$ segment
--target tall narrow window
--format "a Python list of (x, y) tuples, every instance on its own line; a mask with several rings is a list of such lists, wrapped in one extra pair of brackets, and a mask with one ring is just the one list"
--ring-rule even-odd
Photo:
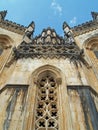
[(57, 86), (56, 79), (50, 74), (47, 73), (41, 77), (38, 83), (37, 94), (35, 114), (35, 130), (57, 130), (59, 129), (58, 122), (58, 107), (57, 92), (58, 94), (57, 90)]

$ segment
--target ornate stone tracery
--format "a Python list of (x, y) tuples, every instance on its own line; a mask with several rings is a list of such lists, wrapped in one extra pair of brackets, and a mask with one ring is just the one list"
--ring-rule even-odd
[[(31, 38), (27, 36), (30, 39), (26, 41), (22, 40), (24, 41), (16, 48), (16, 46), (13, 50), (13, 53), (14, 57), (16, 60), (22, 58), (51, 58), (51, 59), (55, 58), (59, 59), (60, 58), (65, 58), (63, 59), (69, 58), (77, 67), (79, 62), (80, 66), (82, 61), (83, 64), (86, 64), (88, 67), (88, 65), (83, 56), (83, 50), (80, 50), (78, 46), (76, 44), (73, 37), (72, 33), (70, 29), (66, 23), (64, 23), (63, 26), (64, 34), (65, 34), (64, 38), (58, 35), (55, 31), (55, 30), (50, 28), (44, 29), (43, 30), (41, 34), (41, 35), (35, 37), (31, 39)], [(31, 30), (34, 31), (34, 21), (33, 24), (33, 28), (31, 27), (30, 26), (28, 27), (33, 29)], [(26, 38), (26, 33), (25, 36)], [(29, 41), (31, 42), (28, 42)]]
[(57, 88), (58, 87), (56, 81), (55, 77), (52, 75), (46, 72), (46, 74), (45, 72), (39, 80), (38, 83), (37, 93), (36, 104), (35, 112), (36, 110), (35, 115), (35, 130), (58, 130), (59, 126), (58, 125), (59, 114), (58, 113), (58, 101), (57, 97), (58, 93)]

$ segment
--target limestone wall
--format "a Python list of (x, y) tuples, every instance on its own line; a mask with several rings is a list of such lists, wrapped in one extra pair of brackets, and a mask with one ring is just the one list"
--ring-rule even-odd
[[(0, 124), (0, 129), (15, 130), (35, 130), (34, 127), (35, 122), (34, 117), (35, 116), (36, 96), (37, 87), (39, 87), (35, 84), (37, 83), (36, 78), (38, 72), (44, 70), (47, 65), (47, 70), (53, 69), (53, 71), (59, 70), (61, 80), (62, 80), (59, 86), (58, 87), (58, 100), (59, 106), (58, 104), (59, 116), (59, 130), (87, 130), (87, 127), (90, 127), (90, 130), (94, 129), (93, 128), (93, 127), (97, 127), (96, 124), (92, 124), (92, 114), (91, 116), (93, 110), (91, 106), (86, 107), (86, 102), (90, 105), (90, 100), (93, 104), (94, 101), (88, 99), (89, 88), (85, 89), (85, 85), (89, 86), (93, 84), (92, 88), (96, 90), (96, 85), (98, 84), (95, 77), (94, 76), (93, 71), (90, 77), (89, 75), (91, 70), (88, 69), (84, 66), (78, 68), (72, 63), (67, 59), (35, 59), (37, 58), (33, 59), (27, 58), (29, 59), (21, 59), (13, 63), (8, 69), (6, 66), (1, 75), (0, 84), (1, 84), (0, 95), (0, 99), (1, 97), (0, 105), (3, 107), (0, 107), (0, 114), (2, 118), (0, 118), (1, 126)], [(85, 96), (86, 101), (82, 100), (82, 96)], [(95, 101), (96, 103), (97, 99), (95, 93), (93, 93), (94, 97), (96, 97)], [(91, 110), (91, 112), (86, 112), (87, 108)], [(85, 120), (87, 120), (89, 124), (86, 124)], [(90, 81), (92, 76), (94, 80)], [(68, 86), (72, 86), (71, 90)], [(96, 113), (96, 111), (94, 108), (94, 113)], [(74, 89), (75, 86), (75, 91)], [(83, 90), (83, 95), (82, 93)]]
[(23, 35), (18, 34), (7, 30), (2, 28), (0, 28), (0, 34), (9, 36), (10, 38), (11, 40), (12, 38), (12, 45), (15, 46), (19, 45), (21, 43), (23, 36)]
[(82, 49), (84, 48), (84, 45), (86, 41), (87, 40), (92, 37), (95, 37), (96, 36), (97, 38), (98, 34), (98, 29), (95, 30), (91, 31), (89, 31), (89, 32), (75, 37), (76, 42), (78, 46)]
[[(24, 58), (23, 59), (15, 60), (10, 66), (6, 66), (6, 61), (5, 63), (5, 67), (4, 65), (2, 71), (0, 74), (0, 100), (0, 130), (36, 130), (34, 129), (41, 130), (46, 130), (43, 126), (39, 126), (45, 122), (38, 123), (36, 128), (35, 123), (36, 119), (35, 117), (36, 113), (35, 109), (37, 106), (37, 95), (38, 79), (37, 79), (39, 74), (44, 71), (50, 71), (56, 73), (57, 73), (57, 85), (58, 89), (55, 91), (57, 91), (56, 100), (58, 108), (58, 116), (56, 117), (58, 122), (58, 126), (57, 128), (55, 127), (53, 122), (50, 121), (50, 125), (52, 122), (52, 126), (47, 126), (47, 130), (58, 130), (56, 129), (63, 130), (97, 130), (98, 128), (97, 120), (98, 118), (97, 114), (98, 112), (98, 81), (92, 67), (87, 68), (85, 65), (80, 66), (76, 67), (69, 59), (65, 59), (61, 58), (62, 59), (52, 58), (54, 59), (46, 58), (48, 59), (40, 58), (41, 59), (33, 58), (35, 59), (27, 58), (28, 59)], [(12, 45), (16, 46), (20, 44), (22, 40), (22, 35), (17, 34), (3, 29), (0, 29), (0, 33), (4, 35), (8, 35), (12, 40)], [(83, 44), (90, 36), (92, 36), (96, 33), (97, 35), (98, 30), (93, 31), (76, 37), (75, 39), (77, 43), (80, 47), (82, 50)], [(88, 57), (85, 57), (88, 62), (89, 63)], [(49, 109), (51, 109), (50, 106)]]
[[(56, 68), (60, 69), (60, 70), (63, 74), (65, 77), (65, 79), (68, 85), (79, 85), (81, 84), (88, 85), (85, 75), (82, 69), (79, 70), (79, 68), (77, 69), (72, 62), (71, 64), (70, 61), (67, 59), (63, 60), (65, 59), (38, 59), (34, 58), (36, 59), (32, 59), (28, 58), (30, 59), (22, 59), (18, 60), (16, 65), (15, 66), (14, 70), (11, 74), (9, 81), (6, 83), (11, 84), (28, 84), (30, 79), (30, 77), (34, 71), (40, 67), (47, 65), (54, 66)], [(80, 74), (80, 78), (79, 76)]]

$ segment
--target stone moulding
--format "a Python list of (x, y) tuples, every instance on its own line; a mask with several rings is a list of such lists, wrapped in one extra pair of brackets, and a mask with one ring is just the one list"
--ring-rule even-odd
[(2, 88), (0, 90), (0, 94), (5, 90), (8, 88), (15, 88), (19, 89), (23, 88), (24, 89), (28, 89), (29, 85), (27, 84), (28, 85), (24, 84), (26, 85), (22, 84), (7, 84)]

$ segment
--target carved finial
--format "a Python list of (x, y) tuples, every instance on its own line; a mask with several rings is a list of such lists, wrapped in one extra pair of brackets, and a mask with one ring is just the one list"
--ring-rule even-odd
[(97, 20), (98, 22), (98, 12), (91, 12), (91, 13), (93, 20)]
[(66, 38), (67, 36), (67, 38), (71, 36), (70, 28), (66, 22), (63, 23), (63, 28), (65, 36)]
[(67, 40), (68, 43), (73, 43), (74, 41), (73, 35), (71, 30), (67, 23), (65, 21), (63, 24), (64, 36), (66, 41)]
[(29, 25), (28, 28), (28, 30), (32, 32), (32, 36), (35, 28), (35, 24), (33, 20)]
[(70, 28), (66, 22), (64, 20), (63, 27), (63, 31), (66, 27)]
[(34, 22), (32, 21), (29, 25), (27, 29), (26, 28), (25, 33), (23, 37), (23, 41), (27, 43), (31, 42), (32, 40), (32, 36), (34, 32), (35, 26)]
[(2, 19), (3, 21), (7, 13), (7, 10), (3, 10), (5, 11), (0, 11), (0, 22)]

